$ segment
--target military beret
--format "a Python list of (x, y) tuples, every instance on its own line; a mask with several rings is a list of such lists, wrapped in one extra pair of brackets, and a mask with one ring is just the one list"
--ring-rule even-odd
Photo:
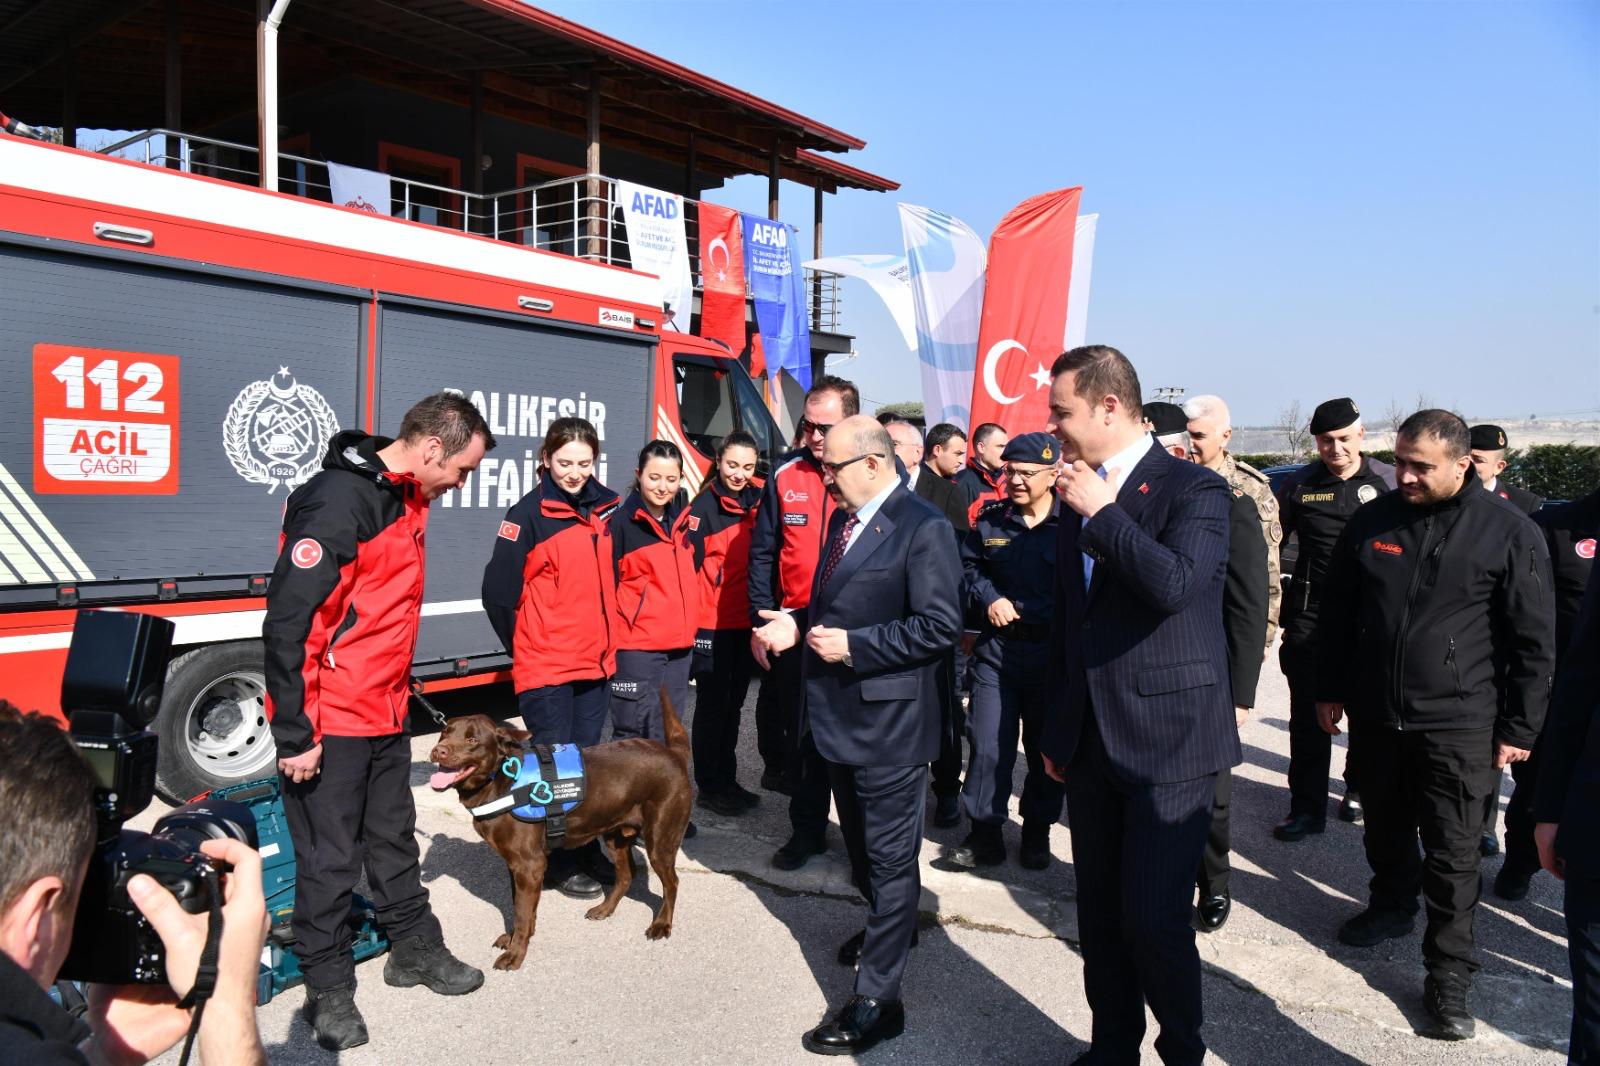
[(1488, 424), (1483, 424), (1470, 427), (1470, 449), (1481, 451), (1492, 451), (1501, 450), (1507, 447), (1507, 439), (1504, 430), (1499, 426)]
[(1181, 407), (1169, 402), (1155, 401), (1142, 404), (1144, 417), (1150, 425), (1155, 435), (1159, 437), (1187, 431), (1188, 418)]
[(1011, 438), (1002, 453), (1002, 460), (1047, 465), (1053, 464), (1059, 456), (1059, 445), (1055, 438), (1044, 432), (1030, 432)]
[(1318, 405), (1313, 412), (1309, 427), (1311, 433), (1320, 434), (1332, 432), (1343, 429), (1357, 422), (1360, 416), (1360, 410), (1351, 398), (1343, 397), (1326, 401)]

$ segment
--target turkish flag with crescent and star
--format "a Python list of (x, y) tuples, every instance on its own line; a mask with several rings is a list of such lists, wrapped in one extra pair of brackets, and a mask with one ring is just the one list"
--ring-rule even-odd
[(1002, 425), (1012, 435), (1046, 429), (1051, 365), (1063, 351), (1077, 218), (1082, 186), (1032, 196), (1015, 207), (1000, 221), (991, 238), (970, 416), (972, 428), (989, 421)]
[[(702, 201), (699, 205), (698, 223), (700, 267), (703, 282), (700, 336), (726, 343), (736, 355), (743, 353), (748, 343), (746, 324), (746, 287), (741, 216), (737, 211)], [(756, 333), (751, 354), (751, 375), (758, 380), (765, 374), (765, 362)]]

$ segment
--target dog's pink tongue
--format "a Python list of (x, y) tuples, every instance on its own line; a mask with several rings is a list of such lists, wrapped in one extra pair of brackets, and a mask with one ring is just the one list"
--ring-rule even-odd
[(435, 772), (430, 776), (429, 783), (430, 787), (437, 791), (441, 791), (449, 787), (464, 777), (470, 772), (470, 768), (464, 768), (459, 770), (451, 771), (440, 770)]

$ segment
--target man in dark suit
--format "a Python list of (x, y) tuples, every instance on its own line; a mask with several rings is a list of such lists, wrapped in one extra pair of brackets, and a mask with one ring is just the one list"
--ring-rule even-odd
[[(904, 1030), (900, 982), (914, 937), (920, 886), (918, 863), (929, 762), (939, 753), (943, 668), (960, 634), (959, 566), (954, 539), (941, 514), (907, 490), (895, 467), (891, 437), (872, 418), (857, 415), (839, 423), (827, 434), (822, 462), (827, 488), (837, 504), (812, 590), (802, 663), (803, 719), (827, 765), (855, 883), (869, 904), (866, 929), (840, 947), (840, 963), (858, 965), (853, 995), (833, 1018), (804, 1036), (806, 1049), (823, 1054), (856, 1054)], [(795, 647), (802, 638), (792, 614), (762, 611), (766, 624), (756, 631), (765, 654)]]
[(905, 467), (911, 488), (915, 494), (927, 501), (948, 519), (958, 537), (969, 530), (963, 493), (959, 487), (941, 477), (924, 462), (924, 449), (922, 437), (913, 424), (904, 420), (885, 422), (886, 428), (895, 445), (895, 452)]
[(1542, 867), (1565, 883), (1564, 911), (1567, 923), (1574, 1006), (1569, 1053), (1571, 1063), (1600, 1063), (1600, 584), (1591, 575), (1572, 639), (1556, 675), (1555, 689), (1538, 747), (1541, 761), (1534, 809), (1536, 842)]
[(1139, 380), (1127, 358), (1113, 347), (1089, 346), (1065, 352), (1053, 365), (1048, 429), (1062, 442), (1063, 471), (1057, 487), (1069, 509), (1061, 518), (1052, 642), (1059, 660), (1052, 664), (1058, 702), (1046, 722), (1043, 751), (1050, 773), (1065, 781), (1078, 889), (1077, 901), (1086, 990), (1093, 1015), (1092, 1046), (1078, 1063), (1137, 1063), (1147, 1002), (1161, 1027), (1155, 1049), (1169, 1064), (1200, 1064), (1205, 1052), (1199, 958), (1190, 921), (1194, 877), (1205, 845), (1217, 772), (1241, 762), (1222, 626), (1230, 493), (1220, 476), (1165, 453), (1142, 428)]

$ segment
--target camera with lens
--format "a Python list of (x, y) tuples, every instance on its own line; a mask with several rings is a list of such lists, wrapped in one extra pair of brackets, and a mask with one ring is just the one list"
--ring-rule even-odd
[(174, 628), (166, 618), (123, 611), (79, 610), (63, 678), (62, 701), (72, 739), (94, 772), (97, 842), (87, 870), (76, 915), (71, 946), (59, 975), (64, 979), (111, 984), (166, 982), (165, 947), (127, 893), (127, 883), (135, 874), (147, 873), (174, 895), (185, 911), (206, 914), (221, 905), (224, 864), (215, 862), (198, 850), (204, 840), (232, 838), (257, 847), (256, 823), (248, 808), (236, 802), (204, 799), (175, 809), (156, 821), (150, 834), (124, 828), (124, 823), (144, 810), (153, 798), (157, 765), (157, 737), (146, 729), (159, 710)]

